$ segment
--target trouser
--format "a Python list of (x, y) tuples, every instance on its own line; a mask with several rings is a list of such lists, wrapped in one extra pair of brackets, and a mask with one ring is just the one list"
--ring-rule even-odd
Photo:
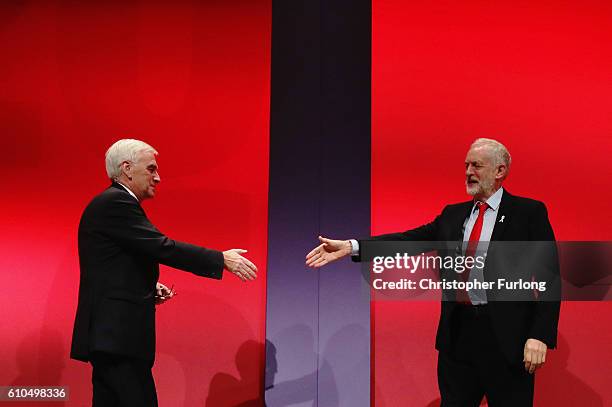
[(529, 407), (533, 406), (534, 382), (534, 375), (525, 371), (522, 360), (510, 364), (504, 356), (495, 337), (486, 305), (476, 306), (469, 305), (456, 307), (453, 323), (454, 338), (452, 349), (438, 353), (438, 381), (442, 402), (440, 407), (466, 407), (479, 406), (485, 395), (490, 407)]
[(91, 363), (93, 367), (92, 377), (93, 391), (93, 407), (158, 407), (155, 385), (151, 370), (154, 362), (118, 355), (107, 354), (97, 352), (91, 358)]

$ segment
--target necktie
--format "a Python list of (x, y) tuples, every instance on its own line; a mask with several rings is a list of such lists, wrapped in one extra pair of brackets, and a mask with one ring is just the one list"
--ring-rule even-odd
[[(479, 242), (484, 220), (484, 215), (489, 206), (487, 203), (477, 202), (477, 206), (479, 211), (476, 221), (470, 233), (468, 244), (465, 254), (466, 257), (474, 257)], [(470, 304), (471, 302), (466, 290), (457, 290), (457, 301), (466, 304)], [(461, 277), (464, 282), (468, 280), (471, 269), (466, 268), (462, 273)]]

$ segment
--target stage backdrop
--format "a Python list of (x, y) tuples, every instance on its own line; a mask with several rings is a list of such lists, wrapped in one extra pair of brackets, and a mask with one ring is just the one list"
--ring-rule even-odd
[[(412, 228), (432, 220), (446, 204), (467, 200), (464, 190), (464, 158), (470, 142), (477, 137), (493, 137), (505, 143), (514, 158), (507, 187), (511, 193), (545, 201), (558, 240), (611, 240), (612, 221), (609, 215), (612, 135), (612, 56), (610, 52), (612, 7), (610, 3), (598, 1), (564, 2), (536, 1), (445, 1), (421, 3), (395, 0), (373, 0), (372, 153), (372, 232), (376, 234)], [(420, 406), (437, 405), (435, 331), (439, 315), (439, 303), (379, 302), (373, 306), (374, 397), (376, 406)], [(611, 303), (564, 303), (561, 312), (558, 350), (550, 352), (546, 365), (536, 376), (536, 406), (577, 405), (599, 406), (612, 404), (611, 374), (612, 310)]]
[(157, 309), (158, 353), (154, 370), (161, 406), (231, 406), (258, 397), (263, 391), (265, 302), (271, 1), (256, 1), (106, 2), (65, 2), (59, 1), (3, 2), (0, 8), (0, 145), (3, 186), (0, 207), (1, 286), (0, 385), (69, 385), (71, 406), (90, 405), (91, 379), (89, 365), (68, 359), (79, 277), (76, 236), (80, 214), (91, 198), (109, 185), (104, 168), (104, 152), (117, 138), (141, 138), (158, 149), (161, 180), (156, 199), (143, 203), (150, 219), (170, 237), (217, 249), (244, 248), (260, 269), (258, 281), (246, 285), (227, 272), (221, 282), (162, 267), (161, 281), (174, 286), (179, 296)]

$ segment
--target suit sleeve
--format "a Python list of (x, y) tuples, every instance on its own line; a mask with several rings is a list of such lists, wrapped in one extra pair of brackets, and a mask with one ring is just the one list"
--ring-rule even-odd
[(530, 240), (542, 242), (551, 242), (551, 245), (545, 245), (541, 260), (539, 264), (541, 275), (536, 277), (546, 281), (547, 285), (547, 289), (538, 299), (534, 304), (534, 312), (532, 324), (529, 334), (530, 338), (537, 339), (545, 343), (550, 348), (555, 348), (557, 343), (557, 333), (560, 310), (561, 282), (560, 276), (558, 255), (554, 233), (549, 221), (546, 208), (543, 203), (538, 202), (530, 218)]
[(362, 261), (361, 254), (363, 246), (372, 241), (424, 241), (422, 242), (436, 241), (438, 235), (440, 218), (442, 217), (442, 214), (436, 217), (432, 222), (413, 229), (402, 232), (386, 234), (371, 237), (368, 239), (359, 239), (359, 246), (360, 248), (358, 256), (352, 256), (352, 260), (358, 262)]
[(202, 277), (221, 279), (224, 265), (224, 260), (221, 252), (171, 239), (163, 234), (149, 221), (141, 207), (135, 202), (127, 198), (110, 201), (105, 224), (101, 228), (109, 238), (127, 251), (150, 258), (159, 263), (175, 268), (191, 272)]

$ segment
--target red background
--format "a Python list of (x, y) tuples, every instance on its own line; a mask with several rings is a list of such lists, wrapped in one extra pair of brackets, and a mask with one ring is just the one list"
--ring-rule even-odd
[[(174, 284), (180, 295), (158, 311), (158, 356), (155, 371), (161, 405), (198, 405), (223, 398), (230, 404), (256, 397), (262, 386), (264, 330), (271, 2), (184, 1), (172, 5), (144, 2), (59, 3), (42, 1), (5, 3), (0, 10), (0, 166), (4, 186), (0, 205), (2, 285), (0, 335), (0, 384), (65, 384), (71, 386), (71, 405), (87, 405), (90, 397), (90, 367), (67, 359), (78, 285), (76, 229), (80, 213), (91, 197), (107, 186), (103, 164), (103, 151), (119, 137), (142, 138), (157, 147), (162, 181), (156, 199), (144, 205), (152, 221), (171, 237), (220, 249), (243, 246), (260, 268), (259, 281), (246, 285), (228, 275), (221, 283), (163, 268), (162, 281)], [(609, 200), (612, 96), (611, 7), (607, 2), (478, 1), (422, 3), (375, 0), (373, 4), (372, 211), (373, 233), (402, 230), (430, 221), (447, 203), (464, 200), (463, 159), (469, 143), (478, 136), (498, 138), (509, 147), (515, 161), (506, 187), (513, 193), (546, 201), (559, 240), (610, 240)], [(375, 401), (378, 406), (411, 405), (424, 406), (437, 399), (434, 340), (438, 303), (386, 303), (373, 304)], [(601, 405), (612, 402), (611, 373), (612, 311), (609, 303), (564, 303), (560, 323), (560, 349), (551, 352), (548, 364), (537, 376), (536, 405)]]
[(0, 323), (0, 384), (70, 385), (70, 405), (90, 405), (91, 390), (90, 366), (68, 358), (78, 285), (76, 234), (79, 216), (90, 199), (109, 185), (104, 168), (104, 152), (113, 141), (126, 137), (141, 138), (157, 148), (162, 181), (156, 198), (143, 204), (151, 220), (170, 237), (221, 250), (238, 247), (249, 249), (248, 255), (260, 268), (258, 281), (246, 285), (227, 273), (222, 281), (207, 280), (163, 267), (160, 281), (174, 285), (180, 295), (157, 310), (158, 354), (154, 370), (161, 406), (198, 405), (233, 405), (258, 396), (263, 388), (265, 305), (265, 278), (267, 223), (269, 96), (271, 2), (266, 0), (235, 2), (212, 1), (154, 2), (4, 2), (0, 10), (0, 144), (3, 187), (0, 215), (1, 283), (0, 307), (4, 316)]
[[(611, 240), (612, 221), (608, 213), (610, 202), (612, 111), (612, 27), (612, 5), (602, 1), (444, 1), (419, 3), (396, 0), (374, 0), (373, 5), (372, 146), (372, 233), (376, 234), (412, 228), (432, 220), (447, 203), (466, 201), (463, 160), (470, 144), (477, 137), (497, 138), (507, 146), (513, 157), (513, 167), (505, 187), (514, 194), (541, 200), (547, 204), (551, 222), (559, 240)], [(378, 302), (373, 305), (374, 396), (377, 406), (424, 406), (437, 403), (435, 334), (439, 313), (438, 303)], [(547, 364), (536, 376), (536, 406), (569, 405), (597, 406), (612, 403), (612, 390), (608, 384), (612, 373), (612, 308), (610, 303), (564, 303), (560, 314), (559, 349), (550, 352)]]

